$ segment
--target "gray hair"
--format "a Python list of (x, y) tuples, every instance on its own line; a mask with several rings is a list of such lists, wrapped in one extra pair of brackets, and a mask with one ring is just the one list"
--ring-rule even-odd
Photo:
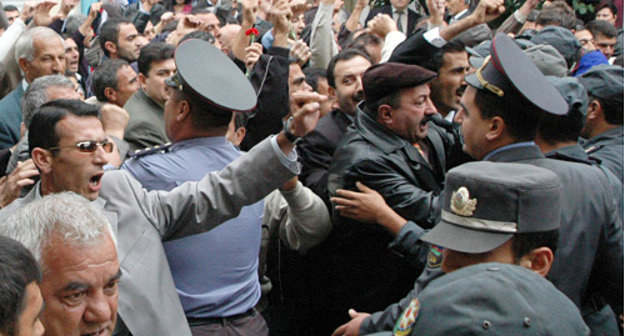
[(29, 128), (32, 117), (36, 109), (48, 101), (47, 89), (51, 87), (62, 87), (71, 89), (75, 89), (73, 82), (63, 75), (47, 75), (36, 79), (30, 83), (22, 98), (21, 102), (23, 119), (26, 128)]
[(116, 245), (116, 240), (109, 223), (100, 210), (93, 206), (89, 200), (73, 192), (65, 192), (56, 194), (51, 194), (24, 206), (7, 218), (0, 226), (0, 235), (5, 235), (22, 243), (33, 255), (40, 265), (45, 273), (45, 266), (42, 262), (42, 252), (45, 248), (54, 234), (60, 235), (66, 244), (79, 247), (91, 246), (99, 243), (108, 233)]
[(65, 27), (65, 32), (70, 36), (71, 36), (79, 29), (80, 25), (82, 25), (87, 18), (87, 16), (83, 14), (79, 13), (75, 13), (67, 17)]
[(46, 39), (50, 39), (56, 37), (58, 37), (63, 44), (63, 40), (60, 35), (53, 30), (47, 27), (36, 27), (29, 29), (25, 30), (18, 38), (15, 44), (15, 59), (17, 63), (20, 58), (26, 58), (29, 62), (33, 60), (35, 52), (34, 41), (35, 38)]

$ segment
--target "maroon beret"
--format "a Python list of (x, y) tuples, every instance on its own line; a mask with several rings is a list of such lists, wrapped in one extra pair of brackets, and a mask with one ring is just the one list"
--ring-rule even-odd
[(425, 83), (436, 77), (436, 73), (419, 66), (400, 63), (387, 62), (389, 63), (378, 64), (371, 67), (365, 72), (362, 78), (362, 83), (366, 101), (371, 103), (392, 93), (400, 89), (405, 88), (414, 87)]

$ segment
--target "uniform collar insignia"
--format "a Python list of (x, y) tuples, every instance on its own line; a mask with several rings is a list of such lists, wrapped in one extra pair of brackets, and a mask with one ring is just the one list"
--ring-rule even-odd
[(467, 188), (462, 186), (458, 189), (452, 193), (450, 206), (452, 211), (457, 215), (466, 216), (472, 216), (476, 207), (477, 201), (475, 198), (471, 199), (469, 197), (469, 192)]

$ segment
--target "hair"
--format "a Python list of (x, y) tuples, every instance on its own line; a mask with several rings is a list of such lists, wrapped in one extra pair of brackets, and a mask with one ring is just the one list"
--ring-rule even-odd
[(249, 115), (246, 113), (237, 112), (233, 112), (234, 114), (235, 130), (237, 130), (243, 127), (246, 127), (247, 123), (247, 122), (249, 119)]
[(118, 45), (119, 31), (119, 26), (123, 24), (132, 24), (132, 22), (126, 19), (120, 18), (115, 18), (107, 20), (100, 28), (99, 33), (99, 43), (101, 48), (106, 56), (110, 56), (109, 51), (105, 47), (105, 43), (110, 41), (117, 45)]
[(29, 62), (33, 60), (35, 52), (34, 39), (51, 39), (55, 37), (59, 38), (62, 44), (63, 41), (60, 35), (53, 30), (47, 27), (42, 27), (40, 26), (25, 30), (18, 38), (15, 44), (15, 57), (16, 63), (21, 58), (26, 58)]
[(26, 127), (29, 128), (32, 115), (36, 109), (48, 101), (47, 89), (51, 87), (62, 87), (72, 89), (74, 89), (74, 83), (66, 77), (62, 75), (49, 75), (47, 76), (39, 77), (30, 83), (22, 98), (21, 102), (23, 121)]
[(542, 247), (548, 247), (554, 254), (557, 250), (559, 235), (559, 229), (541, 232), (521, 233), (514, 234), (512, 242), (512, 250), (514, 254), (514, 261), (517, 265), (523, 257), (533, 250)]
[(365, 101), (366, 107), (364, 110), (368, 115), (375, 119), (377, 118), (378, 108), (382, 105), (389, 105), (391, 108), (396, 109), (400, 107), (400, 103), (401, 95), (403, 91), (402, 89), (398, 89), (389, 94), (374, 101), (369, 102), (368, 100)]
[(148, 77), (148, 73), (151, 68), (153, 62), (157, 62), (172, 59), (174, 56), (175, 47), (171, 45), (164, 42), (152, 42), (147, 45), (141, 49), (140, 54), (138, 58), (138, 67), (139, 73), (143, 74), (144, 76)]
[(433, 71), (437, 73), (444, 64), (444, 55), (448, 53), (455, 53), (466, 52), (465, 45), (464, 43), (458, 40), (451, 40), (445, 44), (442, 48), (438, 49), (427, 62), (422, 66), (427, 69)]
[(621, 92), (608, 98), (603, 98), (597, 97), (591, 94), (589, 95), (589, 99), (590, 103), (595, 100), (599, 102), (602, 108), (605, 119), (606, 122), (613, 125), (623, 125), (623, 115), (624, 111), (622, 94)]
[(18, 320), (26, 305), (26, 287), (33, 282), (40, 283), (41, 279), (41, 274), (38, 264), (33, 256), (24, 245), (8, 237), (0, 236), (0, 334), (7, 335), (16, 335), (18, 332)]
[(551, 145), (556, 143), (572, 141), (576, 142), (580, 135), (582, 129), (584, 125), (585, 117), (581, 112), (574, 108), (571, 108), (567, 115), (559, 116), (545, 113), (542, 117), (538, 126), (538, 132), (542, 139)]
[(214, 44), (216, 40), (214, 36), (210, 33), (200, 30), (195, 30), (183, 36), (179, 42), (178, 41), (178, 45), (187, 40), (192, 39), (197, 39), (205, 41), (211, 43), (209, 44)]
[(70, 36), (72, 36), (79, 28), (84, 22), (87, 18), (87, 16), (83, 14), (80, 13), (76, 13), (71, 15), (67, 17), (65, 27), (65, 32)]
[(317, 91), (318, 87), (318, 79), (323, 78), (327, 79), (327, 72), (322, 69), (314, 67), (308, 67), (303, 70), (303, 71), (306, 77), (305, 82), (306, 80), (307, 84), (311, 86), (314, 91)]
[(191, 10), (191, 14), (195, 15), (198, 14), (212, 14), (212, 13), (209, 9), (205, 8), (196, 7)]
[(529, 104), (517, 95), (510, 94), (503, 97), (499, 97), (488, 91), (478, 89), (475, 98), (475, 103), (481, 113), (482, 118), (489, 119), (498, 116), (504, 120), (507, 132), (512, 137), (517, 141), (529, 141), (534, 140), (538, 124), (543, 112), (533, 105)]
[(32, 253), (34, 257), (41, 265), (42, 273), (46, 274), (46, 266), (42, 259), (44, 250), (54, 235), (58, 235), (62, 237), (64, 245), (68, 245), (76, 247), (88, 247), (97, 244), (108, 234), (116, 245), (116, 240), (109, 223), (101, 211), (92, 205), (90, 201), (80, 195), (73, 192), (63, 192), (56, 194), (51, 194), (24, 206), (8, 217), (0, 227), (0, 234), (8, 236), (22, 243)]
[(365, 53), (370, 56), (366, 48), (367, 46), (371, 45), (378, 46), (383, 45), (384, 41), (380, 38), (378, 36), (366, 33), (361, 34), (346, 45), (346, 49), (352, 48), (357, 49)]
[(605, 1), (601, 1), (595, 8), (594, 14), (595, 13), (596, 13), (604, 8), (609, 8), (614, 15), (615, 16), (617, 16), (618, 12), (618, 8), (617, 7), (612, 1), (608, 0), (603, 0)]
[(92, 85), (93, 90), (98, 100), (104, 102), (108, 101), (104, 90), (109, 87), (116, 90), (118, 83), (118, 71), (122, 68), (130, 65), (127, 61), (120, 59), (108, 59), (98, 66), (93, 74)]
[(554, 1), (550, 6), (543, 8), (537, 16), (536, 20), (536, 25), (544, 26), (553, 25), (558, 26), (572, 30), (576, 27), (576, 16), (573, 9), (563, 1)]
[(183, 100), (188, 102), (190, 107), (190, 113), (192, 124), (194, 129), (200, 131), (204, 131), (219, 127), (227, 126), (232, 119), (232, 111), (228, 110), (222, 109), (212, 104), (206, 102), (192, 94), (187, 93), (174, 88), (169, 91), (173, 93), (173, 99), (177, 101), (181, 101)]
[(95, 105), (88, 104), (78, 100), (59, 99), (53, 100), (44, 104), (36, 110), (32, 116), (28, 133), (29, 153), (36, 147), (47, 149), (57, 146), (60, 139), (56, 131), (56, 127), (57, 123), (67, 116), (72, 115), (80, 117), (94, 117), (99, 118), (100, 114), (100, 109)]
[(335, 83), (334, 70), (337, 63), (341, 61), (346, 61), (354, 58), (359, 56), (364, 58), (368, 61), (372, 63), (371, 59), (366, 53), (361, 51), (362, 50), (352, 48), (348, 48), (343, 50), (334, 56), (329, 63), (327, 70), (327, 78), (329, 86), (336, 88)]
[(609, 38), (615, 38), (617, 35), (617, 29), (609, 22), (602, 20), (594, 20), (586, 24), (585, 28), (590, 31), (590, 32), (595, 39), (599, 35), (603, 35)]
[(13, 5), (5, 5), (7, 6), (3, 6), (4, 11), (19, 11), (17, 7)]

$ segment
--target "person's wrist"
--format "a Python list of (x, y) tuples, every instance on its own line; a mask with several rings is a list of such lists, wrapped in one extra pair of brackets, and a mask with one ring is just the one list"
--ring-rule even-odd
[(285, 137), (293, 144), (295, 145), (299, 143), (302, 139), (302, 136), (295, 134), (297, 133), (295, 128), (293, 124), (294, 119), (295, 118), (291, 117), (284, 123), (284, 127), (283, 129)]

